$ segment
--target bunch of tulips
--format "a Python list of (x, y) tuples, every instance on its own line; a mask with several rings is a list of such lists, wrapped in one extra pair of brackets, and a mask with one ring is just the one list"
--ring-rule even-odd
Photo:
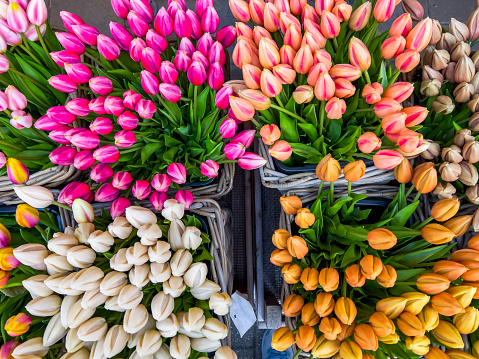
[[(299, 352), (311, 353), (314, 358), (411, 358), (422, 356), (428, 359), (445, 358), (475, 358), (463, 350), (465, 344), (461, 335), (471, 335), (471, 340), (479, 325), (479, 312), (473, 299), (477, 299), (478, 277), (475, 270), (479, 252), (475, 248), (478, 236), (468, 241), (468, 248), (451, 252), (454, 239), (463, 236), (473, 220), (473, 215), (459, 216), (460, 203), (457, 198), (443, 199), (433, 206), (429, 218), (411, 225), (411, 217), (418, 208), (420, 195), (432, 192), (436, 187), (437, 173), (432, 163), (428, 162), (413, 168), (406, 159), (395, 172), (398, 182), (413, 182), (408, 192), (401, 191), (384, 210), (380, 219), (372, 218), (364, 224), (360, 223), (368, 218), (371, 210), (360, 203), (366, 196), (354, 194), (336, 199), (333, 190), (319, 193), (318, 199), (307, 210), (297, 196), (281, 197), (282, 210), (294, 217), (301, 236), (293, 235), (283, 229), (276, 230), (272, 239), (277, 249), (271, 254), (271, 263), (281, 267), (285, 282), (291, 285), (294, 293), (288, 296), (283, 304), (284, 316), (297, 319), (297, 326), (293, 328), (283, 327), (274, 332), (272, 346), (281, 352), (296, 343)], [(318, 165), (317, 174), (322, 181), (336, 181), (342, 170), (337, 160), (330, 158)], [(351, 181), (361, 176), (361, 171), (354, 173), (362, 164), (352, 162), (345, 167), (345, 174)], [(471, 342), (474, 356), (479, 352), (479, 344), (474, 338)], [(415, 188), (417, 195), (412, 201), (406, 201)], [(432, 344), (446, 346), (445, 353)]]

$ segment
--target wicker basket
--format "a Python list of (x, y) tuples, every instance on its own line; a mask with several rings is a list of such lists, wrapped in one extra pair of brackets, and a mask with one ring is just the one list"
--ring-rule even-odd
[(181, 189), (190, 190), (195, 198), (201, 198), (218, 199), (226, 195), (232, 190), (233, 186), (234, 179), (235, 167), (234, 163), (227, 163), (220, 166), (220, 173), (217, 180), (214, 181), (213, 184), (195, 187), (190, 187), (186, 186)]

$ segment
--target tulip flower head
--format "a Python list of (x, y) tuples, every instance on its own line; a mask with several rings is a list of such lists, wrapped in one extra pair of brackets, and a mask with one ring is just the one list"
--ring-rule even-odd
[[(6, 322), (4, 328), (8, 335), (12, 337), (19, 336), (27, 332), (30, 328), (30, 324), (32, 323), (32, 319), (27, 315), (22, 313), (16, 315), (9, 318)], [(2, 349), (3, 351), (3, 346)]]

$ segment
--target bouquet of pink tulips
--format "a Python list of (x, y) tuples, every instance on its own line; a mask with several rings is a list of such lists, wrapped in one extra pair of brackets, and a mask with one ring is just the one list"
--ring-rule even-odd
[[(263, 141), (269, 148), (270, 155), (289, 166), (306, 163), (316, 164), (329, 152), (338, 160), (351, 160), (355, 157), (373, 158), (368, 154), (357, 153), (358, 146), (361, 152), (372, 153), (380, 148), (383, 134), (384, 149), (399, 149), (405, 154), (412, 152), (422, 145), (422, 137), (414, 131), (427, 114), (427, 110), (420, 108), (402, 109), (401, 103), (413, 93), (413, 85), (408, 83), (394, 83), (400, 74), (411, 71), (420, 61), (420, 53), (429, 43), (435, 29), (430, 19), (423, 20), (413, 28), (410, 14), (406, 13), (394, 21), (389, 32), (377, 36), (378, 25), (391, 19), (397, 1), (391, 0), (366, 1), (356, 1), (352, 6), (341, 0), (316, 0), (313, 7), (303, 0), (265, 2), (261, 0), (229, 0), (230, 8), (238, 22), (236, 26), (238, 39), (232, 59), (243, 72), (243, 82), (231, 86), (235, 94), (230, 99), (232, 116), (242, 121), (252, 120), (259, 131)], [(225, 147), (225, 157), (234, 160), (237, 152), (233, 150), (241, 145), (233, 141)], [(219, 129), (226, 139), (234, 135), (227, 125), (233, 121), (228, 117)]]

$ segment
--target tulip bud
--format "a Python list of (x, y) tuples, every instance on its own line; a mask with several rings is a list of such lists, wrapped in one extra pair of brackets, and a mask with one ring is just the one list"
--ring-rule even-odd
[[(27, 332), (30, 328), (30, 324), (32, 323), (32, 319), (27, 315), (23, 313), (19, 313), (19, 314), (9, 317), (5, 323), (4, 329), (9, 336), (14, 337), (19, 336)], [(3, 355), (3, 345), (0, 352)]]
[(83, 245), (79, 245), (69, 249), (67, 252), (67, 259), (69, 263), (75, 267), (80, 268), (87, 268), (93, 263), (96, 258), (96, 252), (93, 250)]
[(474, 86), (465, 82), (461, 82), (456, 88), (453, 93), (453, 95), (456, 101), (461, 103), (465, 103), (469, 101), (470, 100), (472, 95), (474, 94), (475, 90)]
[(353, 323), (355, 319), (357, 314), (357, 310), (355, 304), (351, 299), (344, 297), (340, 297), (336, 302), (334, 306), (334, 311), (339, 320), (344, 324), (349, 325)]
[(409, 49), (397, 56), (395, 62), (396, 68), (402, 72), (403, 73), (407, 73), (411, 71), (419, 64), (420, 60), (420, 55), (416, 51)]
[(456, 327), (451, 323), (443, 320), (439, 320), (439, 324), (436, 328), (432, 330), (434, 337), (441, 343), (448, 347), (453, 348), (463, 348), (464, 344), (460, 334)]
[(433, 273), (427, 273), (419, 276), (416, 283), (417, 288), (422, 292), (431, 295), (435, 295), (441, 293), (449, 288), (450, 282), (447, 278), (441, 275)]

